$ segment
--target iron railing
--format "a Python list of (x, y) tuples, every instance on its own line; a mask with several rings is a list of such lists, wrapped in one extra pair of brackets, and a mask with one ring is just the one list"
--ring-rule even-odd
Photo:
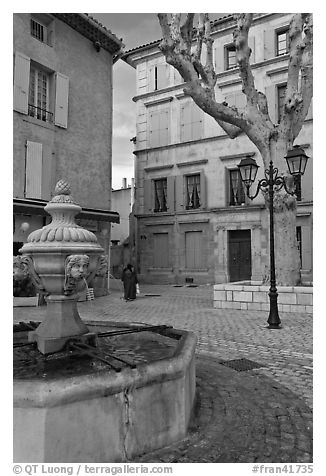
[(53, 113), (42, 108), (29, 104), (28, 107), (28, 115), (32, 117), (34, 117), (45, 122), (48, 122), (53, 123)]

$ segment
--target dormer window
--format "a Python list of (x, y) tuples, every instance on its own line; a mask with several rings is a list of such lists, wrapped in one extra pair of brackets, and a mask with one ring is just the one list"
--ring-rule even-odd
[(35, 38), (41, 42), (46, 44), (52, 47), (52, 43), (53, 29), (52, 27), (53, 23), (53, 19), (49, 15), (43, 14), (32, 14), (30, 22), (30, 30), (31, 36)]

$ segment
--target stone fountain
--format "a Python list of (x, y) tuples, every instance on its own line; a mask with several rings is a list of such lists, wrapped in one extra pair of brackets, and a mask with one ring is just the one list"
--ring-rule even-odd
[(23, 262), (27, 267), (35, 285), (46, 296), (47, 308), (45, 318), (30, 330), (17, 332), (14, 343), (14, 462), (91, 462), (95, 463), (129, 461), (135, 456), (173, 443), (186, 435), (195, 399), (195, 364), (194, 357), (196, 342), (194, 334), (166, 326), (135, 325), (108, 321), (84, 323), (76, 307), (79, 295), (103, 265), (103, 251), (94, 234), (75, 224), (74, 217), (82, 210), (72, 198), (69, 184), (60, 180), (55, 189), (55, 196), (44, 208), (52, 217), (51, 223), (31, 233), (26, 244), (21, 248)]

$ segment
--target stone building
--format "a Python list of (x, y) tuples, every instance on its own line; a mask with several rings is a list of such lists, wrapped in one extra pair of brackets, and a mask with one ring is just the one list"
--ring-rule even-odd
[(112, 67), (121, 52), (122, 42), (114, 34), (86, 14), (74, 13), (43, 14), (15, 13), (13, 17), (14, 63), (14, 144), (13, 149), (14, 197), (14, 256), (26, 240), (30, 232), (43, 226), (50, 220), (43, 208), (47, 201), (51, 199), (57, 181), (63, 179), (70, 183), (74, 199), (83, 209), (77, 220), (79, 224), (95, 233), (105, 252), (109, 252), (111, 222), (119, 223), (119, 214), (111, 210), (112, 92)]
[[(135, 180), (136, 252), (139, 276), (145, 281), (167, 283), (219, 283), (249, 279), (260, 281), (269, 260), (267, 231), (262, 227), (264, 211), (263, 197), (260, 193), (253, 202), (246, 198), (239, 176), (237, 165), (244, 156), (253, 156), (260, 166), (259, 173), (263, 177), (263, 164), (258, 150), (243, 133), (232, 141), (214, 120), (198, 108), (191, 98), (184, 96), (182, 79), (177, 71), (167, 63), (158, 48), (159, 40), (130, 50), (125, 54), (124, 60), (136, 69), (137, 85), (135, 100), (137, 115)], [(252, 50), (251, 62), (257, 89), (266, 92), (272, 121), (276, 121), (282, 104), (287, 76), (288, 50), (288, 31), (291, 14), (256, 14), (249, 34), (249, 45)], [(218, 101), (225, 101), (240, 108), (244, 103), (232, 35), (235, 22), (232, 14), (213, 22), (215, 72), (218, 77), (216, 95)], [(298, 197), (297, 218), (297, 236), (300, 252), (303, 281), (311, 282), (312, 275), (312, 108), (310, 108), (302, 130), (294, 143), (302, 146), (310, 159), (301, 182), (297, 184)]]

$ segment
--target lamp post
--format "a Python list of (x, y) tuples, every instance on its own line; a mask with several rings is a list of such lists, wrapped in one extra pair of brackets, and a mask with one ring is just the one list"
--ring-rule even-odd
[[(278, 295), (276, 286), (275, 267), (274, 238), (274, 209), (273, 205), (274, 199), (274, 193), (284, 188), (288, 194), (295, 195), (296, 191), (290, 191), (287, 187), (285, 178), (278, 175), (278, 169), (274, 167), (272, 160), (271, 160), (268, 168), (264, 172), (265, 178), (259, 180), (255, 195), (250, 195), (250, 188), (255, 180), (257, 173), (259, 167), (254, 159), (250, 157), (246, 157), (239, 162), (238, 166), (242, 181), (246, 188), (246, 194), (252, 200), (258, 195), (259, 191), (268, 192), (269, 198), (270, 232), (270, 288), (269, 292), (270, 306), (269, 316), (267, 321), (270, 329), (279, 329), (281, 321), (279, 317), (277, 299)], [(299, 146), (294, 146), (293, 149), (289, 150), (285, 156), (290, 174), (295, 177), (301, 176), (304, 174), (308, 158), (303, 149)]]

